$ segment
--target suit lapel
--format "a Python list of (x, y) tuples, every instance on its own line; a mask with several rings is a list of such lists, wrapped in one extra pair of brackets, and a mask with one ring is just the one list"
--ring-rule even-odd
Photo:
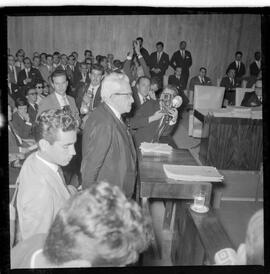
[(128, 130), (125, 124), (118, 119), (110, 108), (105, 103), (103, 104), (105, 111), (106, 111), (110, 113), (112, 118), (116, 124), (119, 130), (124, 138), (126, 142), (126, 144), (130, 144), (128, 146), (131, 152), (131, 154), (134, 160), (136, 159), (136, 153), (132, 137), (131, 137), (130, 133), (127, 132)]

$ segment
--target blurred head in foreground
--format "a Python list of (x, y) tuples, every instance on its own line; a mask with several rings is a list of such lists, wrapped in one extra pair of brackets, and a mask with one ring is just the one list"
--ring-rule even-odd
[(117, 186), (113, 186), (106, 182), (100, 182), (81, 192), (70, 198), (65, 207), (59, 212), (50, 229), (44, 245), (43, 252), (44, 256), (49, 263), (55, 266), (61, 267), (68, 264), (70, 266), (124, 266), (136, 262), (140, 253), (146, 249), (152, 237), (152, 229), (150, 219), (143, 214), (141, 209), (136, 202), (128, 200)]

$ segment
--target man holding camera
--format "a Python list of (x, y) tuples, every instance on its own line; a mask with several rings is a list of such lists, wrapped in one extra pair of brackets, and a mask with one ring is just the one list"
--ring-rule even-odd
[(171, 108), (166, 111), (162, 111), (160, 108), (160, 102), (149, 97), (150, 87), (150, 78), (143, 76), (138, 79), (136, 86), (137, 90), (134, 90), (133, 96), (134, 98), (134, 108), (128, 122), (133, 134), (135, 141), (136, 147), (138, 148), (142, 142), (159, 142), (159, 131), (161, 128), (165, 118), (169, 118), (169, 124), (173, 126), (176, 122), (178, 114), (177, 110), (175, 108)]

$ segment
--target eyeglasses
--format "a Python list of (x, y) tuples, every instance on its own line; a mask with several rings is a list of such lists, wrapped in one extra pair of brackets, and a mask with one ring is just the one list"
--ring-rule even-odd
[(42, 89), (44, 87), (40, 86), (36, 86), (37, 89)]
[(111, 95), (126, 95), (130, 97), (132, 97), (132, 93), (115, 93)]

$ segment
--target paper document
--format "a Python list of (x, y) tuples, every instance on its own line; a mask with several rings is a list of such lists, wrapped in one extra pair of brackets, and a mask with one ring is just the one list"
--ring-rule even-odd
[(220, 174), (216, 168), (211, 166), (200, 166), (178, 165), (170, 165), (164, 164), (163, 167), (165, 173), (167, 177), (175, 180), (194, 181), (220, 182), (223, 181), (224, 177)]
[(154, 153), (159, 153), (170, 154), (172, 152), (173, 148), (167, 144), (157, 143), (150, 143), (144, 142), (142, 143), (141, 143), (140, 147), (142, 154), (151, 152)]

